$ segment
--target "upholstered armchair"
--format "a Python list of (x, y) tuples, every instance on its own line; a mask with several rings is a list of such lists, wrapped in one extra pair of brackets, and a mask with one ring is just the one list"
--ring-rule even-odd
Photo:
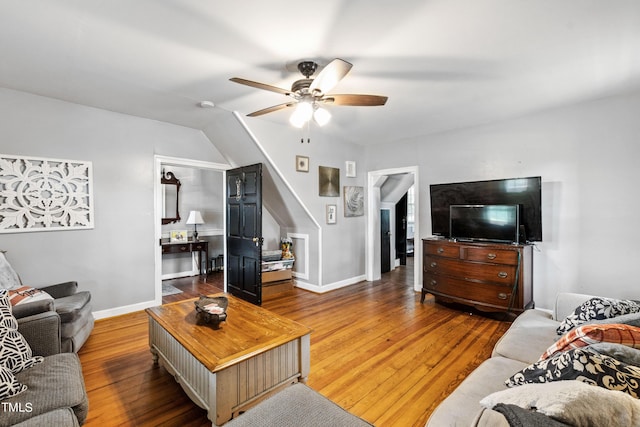
[[(35, 289), (24, 286), (5, 258), (4, 253), (0, 252), (0, 287), (10, 290), (13, 314), (18, 321), (20, 331), (30, 343), (50, 342), (47, 337), (52, 333), (59, 334), (60, 349), (51, 348), (49, 343), (38, 354), (44, 355), (54, 354), (58, 352), (77, 352), (89, 337), (94, 325), (94, 319), (92, 314), (91, 295), (89, 291), (78, 291), (78, 284), (74, 281), (67, 282)], [(38, 297), (33, 297), (34, 291), (38, 293)]]
[(20, 325), (22, 320), (35, 314), (48, 313), (54, 313), (58, 316), (60, 323), (60, 334), (61, 352), (77, 352), (90, 335), (94, 325), (91, 303), (91, 294), (87, 291), (78, 291), (77, 282), (72, 281), (41, 288), (38, 288), (53, 297), (53, 301), (35, 301), (17, 305), (13, 307), (13, 313)]

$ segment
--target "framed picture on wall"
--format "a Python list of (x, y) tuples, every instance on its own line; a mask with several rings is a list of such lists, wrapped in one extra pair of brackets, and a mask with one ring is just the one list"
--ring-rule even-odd
[(339, 197), (340, 193), (340, 169), (331, 167), (319, 166), (319, 196), (330, 197)]
[(327, 224), (336, 224), (337, 220), (337, 205), (333, 204), (330, 204), (326, 205), (326, 220)]
[(345, 173), (346, 177), (356, 177), (356, 162), (354, 161), (346, 161), (345, 164)]
[(358, 186), (344, 186), (344, 213), (345, 217), (355, 217), (364, 215), (364, 187)]
[(296, 171), (301, 172), (309, 172), (309, 157), (306, 156), (296, 155)]

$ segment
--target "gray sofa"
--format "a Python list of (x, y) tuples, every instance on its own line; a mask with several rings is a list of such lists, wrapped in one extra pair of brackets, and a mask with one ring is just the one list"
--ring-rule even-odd
[(84, 424), (88, 411), (88, 400), (85, 388), (81, 364), (76, 353), (61, 353), (61, 327), (60, 316), (54, 311), (47, 312), (28, 315), (18, 319), (18, 330), (25, 338), (29, 344), (34, 356), (44, 356), (44, 361), (22, 371), (15, 375), (17, 381), (28, 386), (27, 390), (16, 396), (2, 400), (0, 408), (0, 427), (16, 425), (21, 427), (34, 426), (78, 426)]
[(427, 422), (427, 426), (433, 427), (454, 426), (476, 426), (497, 427), (509, 425), (503, 415), (495, 411), (483, 408), (480, 404), (481, 400), (492, 393), (506, 389), (505, 380), (518, 371), (537, 361), (547, 348), (559, 339), (556, 329), (562, 320), (584, 302), (591, 298), (591, 295), (568, 293), (562, 293), (557, 296), (554, 314), (537, 309), (527, 310), (517, 317), (511, 326), (495, 345), (491, 357), (475, 369), (434, 411)]

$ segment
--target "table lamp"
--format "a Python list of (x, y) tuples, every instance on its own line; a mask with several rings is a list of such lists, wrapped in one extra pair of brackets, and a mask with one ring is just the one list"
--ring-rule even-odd
[(190, 211), (189, 215), (186, 222), (187, 225), (194, 225), (194, 230), (193, 237), (194, 235), (194, 240), (198, 240), (198, 236), (197, 227), (198, 224), (204, 224), (204, 221), (200, 212), (201, 211)]

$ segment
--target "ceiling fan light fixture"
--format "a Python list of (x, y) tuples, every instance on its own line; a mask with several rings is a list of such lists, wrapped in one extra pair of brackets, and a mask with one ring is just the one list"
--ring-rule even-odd
[(308, 102), (299, 102), (291, 116), (289, 120), (292, 125), (297, 128), (300, 128), (312, 118), (313, 114), (313, 109), (312, 105)]
[(331, 115), (327, 109), (321, 107), (317, 107), (314, 112), (313, 114), (313, 118), (316, 123), (320, 126), (324, 126), (325, 125), (330, 121), (331, 117)]

